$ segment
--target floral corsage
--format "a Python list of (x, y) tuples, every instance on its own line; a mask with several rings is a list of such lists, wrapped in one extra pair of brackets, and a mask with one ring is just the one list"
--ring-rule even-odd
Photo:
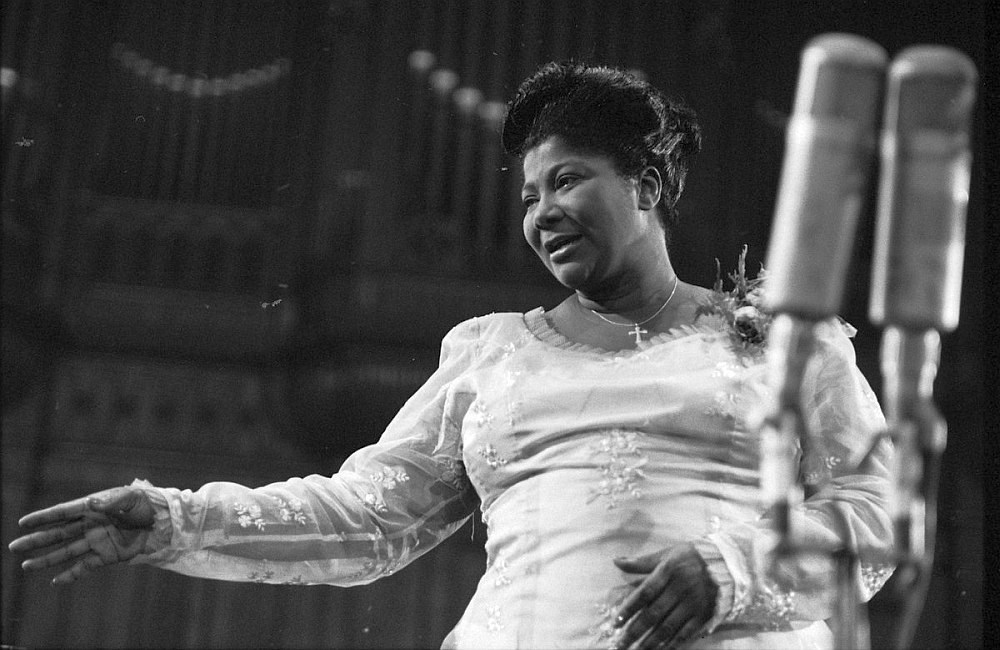
[(700, 312), (719, 316), (725, 321), (735, 342), (744, 350), (750, 352), (762, 351), (773, 316), (763, 309), (763, 286), (766, 276), (763, 266), (754, 278), (748, 278), (746, 272), (746, 258), (748, 247), (744, 245), (739, 256), (736, 271), (727, 275), (734, 285), (732, 290), (724, 291), (720, 262), (716, 258), (717, 276), (708, 303), (700, 308)]

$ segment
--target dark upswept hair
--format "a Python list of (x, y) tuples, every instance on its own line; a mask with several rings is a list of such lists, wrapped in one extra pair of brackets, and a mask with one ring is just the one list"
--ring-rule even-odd
[(547, 63), (522, 82), (508, 107), (502, 133), (502, 144), (508, 154), (521, 158), (530, 150), (552, 136), (561, 136), (571, 147), (610, 157), (623, 177), (636, 178), (650, 165), (658, 170), (663, 182), (659, 214), (669, 238), (670, 226), (678, 220), (676, 204), (682, 192), (691, 157), (701, 149), (701, 136), (695, 113), (682, 103), (673, 100), (647, 82), (622, 69), (569, 61)]

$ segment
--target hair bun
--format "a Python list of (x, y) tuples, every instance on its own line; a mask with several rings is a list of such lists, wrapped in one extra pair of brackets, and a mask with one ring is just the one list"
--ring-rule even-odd
[(702, 142), (701, 129), (697, 121), (697, 117), (693, 110), (683, 104), (673, 104), (668, 108), (663, 129), (669, 133), (673, 133), (680, 136), (676, 146), (682, 155), (694, 155), (701, 151)]
[(675, 102), (658, 105), (661, 118), (660, 128), (650, 135), (649, 149), (664, 162), (687, 158), (701, 152), (701, 131), (695, 112), (685, 105)]

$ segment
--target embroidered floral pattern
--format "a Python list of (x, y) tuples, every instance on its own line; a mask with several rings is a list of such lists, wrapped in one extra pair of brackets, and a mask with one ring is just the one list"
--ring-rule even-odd
[(621, 634), (623, 630), (614, 627), (614, 621), (616, 613), (616, 606), (606, 603), (595, 603), (594, 605), (596, 612), (596, 622), (588, 628), (588, 634), (592, 636), (597, 643), (601, 643), (608, 642), (608, 648), (617, 648), (617, 639)]
[(507, 342), (501, 349), (501, 360), (507, 360), (517, 349), (517, 345), (513, 342)]
[(491, 569), (496, 575), (494, 579), (494, 587), (502, 587), (510, 585), (513, 582), (507, 573), (509, 567), (506, 559), (499, 558), (492, 565)]
[(729, 380), (736, 380), (740, 379), (740, 366), (730, 361), (720, 361), (715, 366), (711, 374), (714, 377)]
[(730, 611), (725, 617), (726, 622), (731, 622), (736, 620), (743, 616), (748, 607), (750, 590), (747, 584), (741, 580), (736, 580), (733, 586), (734, 591), (733, 600), (733, 605)]
[(735, 394), (729, 393), (724, 391), (720, 391), (715, 394), (713, 398), (713, 403), (705, 409), (704, 413), (710, 416), (719, 417), (731, 421), (736, 419), (736, 408), (737, 398)]
[(477, 424), (481, 428), (486, 428), (491, 427), (494, 419), (494, 417), (486, 408), (481, 401), (477, 400), (472, 405), (471, 410), (476, 417)]
[(392, 490), (400, 483), (410, 481), (409, 477), (402, 468), (396, 468), (384, 466), (382, 471), (377, 473), (371, 474), (370, 478), (374, 483), (381, 484), (382, 488), (386, 490)]
[(499, 633), (505, 626), (500, 606), (498, 605), (490, 605), (486, 607), (487, 619), (487, 629), (493, 633)]
[(521, 401), (513, 396), (517, 394), (515, 387), (521, 382), (522, 371), (514, 371), (508, 370), (505, 374), (505, 392), (507, 396), (507, 425), (513, 427), (515, 423), (515, 417), (518, 410), (521, 406)]
[(623, 629), (614, 627), (614, 623), (617, 616), (618, 608), (623, 600), (632, 589), (628, 584), (612, 589), (605, 601), (594, 603), (595, 617), (594, 622), (587, 630), (588, 634), (592, 636), (595, 642), (599, 644), (607, 644), (607, 648), (616, 648), (624, 631)]
[(893, 565), (883, 564), (871, 565), (862, 563), (860, 567), (862, 580), (862, 585), (866, 592), (866, 597), (871, 598), (880, 590), (891, 576), (894, 570)]
[(438, 457), (437, 460), (442, 467), (440, 477), (442, 481), (457, 490), (464, 490), (468, 485), (468, 480), (464, 464), (452, 457)]
[(366, 493), (363, 497), (363, 502), (369, 507), (377, 512), (382, 513), (387, 512), (387, 506), (384, 500), (373, 493)]
[(717, 391), (713, 396), (712, 403), (704, 409), (703, 413), (711, 417), (716, 417), (724, 419), (728, 425), (738, 429), (743, 429), (747, 428), (744, 393), (747, 382), (745, 360), (741, 357), (736, 357), (735, 362), (733, 359), (717, 362), (712, 371), (712, 376), (721, 380), (722, 389)]
[(641, 497), (639, 482), (646, 477), (641, 468), (647, 460), (637, 446), (637, 433), (617, 430), (606, 432), (597, 443), (591, 447), (592, 455), (609, 456), (608, 460), (598, 467), (601, 474), (601, 481), (596, 489), (592, 489), (590, 502), (602, 496), (607, 498), (609, 510), (615, 508), (619, 502), (626, 498), (636, 499)]
[(489, 443), (483, 446), (480, 446), (477, 450), (480, 456), (484, 458), (488, 466), (493, 469), (497, 469), (507, 464), (508, 460), (500, 456), (497, 450), (493, 445)]
[(366, 559), (360, 569), (347, 577), (348, 582), (368, 577), (376, 566), (374, 560)]
[(274, 578), (274, 571), (267, 570), (260, 573), (256, 572), (250, 573), (247, 577), (249, 581), (254, 582), (260, 584), (262, 584)]
[(386, 564), (380, 573), (383, 576), (389, 576), (396, 572), (400, 567), (401, 564), (405, 564), (405, 561), (398, 559), (394, 560)]
[(768, 629), (775, 630), (787, 630), (795, 610), (794, 604), (795, 592), (791, 591), (785, 592), (776, 586), (760, 584), (746, 608), (742, 611), (742, 615), (751, 618), (757, 623)]
[(807, 485), (814, 486), (823, 484), (832, 479), (832, 470), (842, 463), (842, 459), (834, 455), (830, 455), (815, 460), (803, 459), (803, 467), (809, 469), (803, 472), (803, 482)]
[(303, 511), (303, 503), (300, 499), (292, 498), (287, 502), (282, 499), (278, 498), (277, 501), (279, 509), (279, 516), (282, 522), (287, 523), (295, 522), (300, 525), (305, 525), (307, 522), (307, 518)]
[(259, 530), (263, 531), (265, 527), (265, 523), (262, 517), (261, 507), (256, 504), (250, 504), (236, 503), (234, 507), (237, 517), (237, 521), (242, 528), (247, 528), (254, 526)]

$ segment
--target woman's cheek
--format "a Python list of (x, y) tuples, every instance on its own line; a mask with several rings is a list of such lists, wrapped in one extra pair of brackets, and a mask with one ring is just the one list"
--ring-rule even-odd
[(522, 226), (522, 231), (525, 239), (529, 246), (540, 256), (542, 255), (541, 236), (537, 228), (534, 227), (533, 221), (530, 216), (526, 216), (523, 221)]

